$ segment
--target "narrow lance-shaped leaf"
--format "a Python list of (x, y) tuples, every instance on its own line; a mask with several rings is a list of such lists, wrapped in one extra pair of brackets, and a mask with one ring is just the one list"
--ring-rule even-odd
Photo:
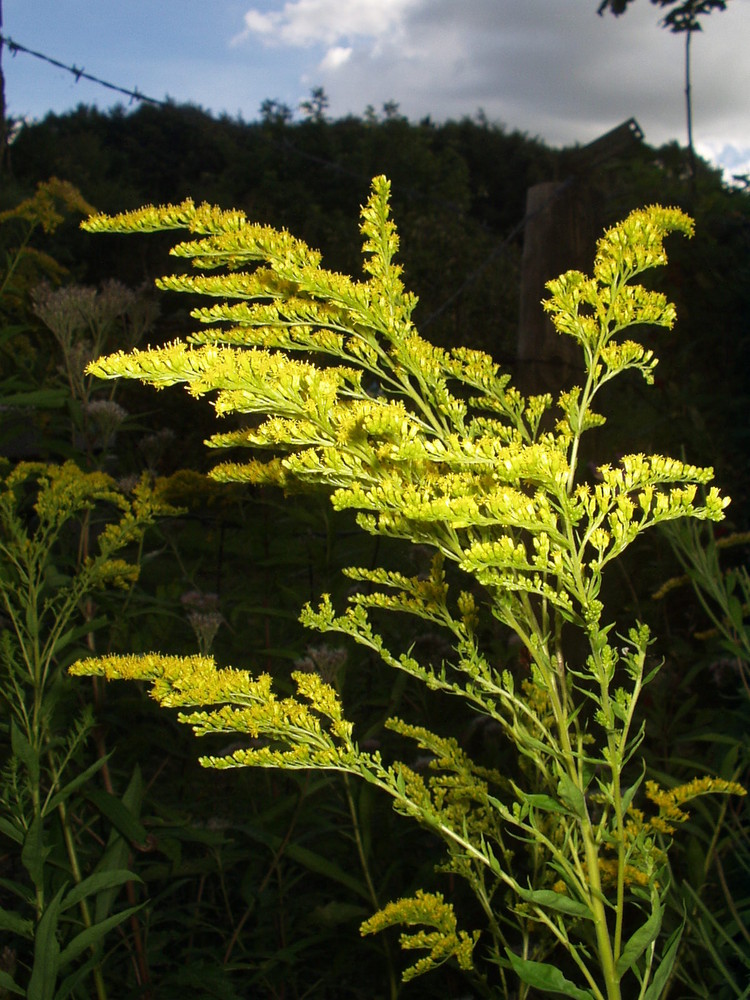
[(528, 985), (547, 993), (565, 996), (577, 1000), (596, 1000), (592, 991), (579, 988), (572, 981), (568, 980), (558, 968), (550, 964), (521, 958), (508, 948), (506, 953), (514, 970), (521, 980)]
[(662, 911), (658, 897), (655, 893), (652, 902), (652, 912), (648, 918), (632, 935), (625, 944), (616, 966), (616, 973), (621, 977), (628, 969), (632, 968), (643, 953), (658, 937), (662, 921)]
[(33, 966), (28, 986), (27, 1000), (53, 1000), (58, 976), (60, 951), (57, 934), (60, 912), (60, 903), (66, 887), (62, 886), (44, 910), (36, 930)]
[(679, 945), (683, 930), (682, 926), (674, 932), (668, 943), (663, 957), (644, 996), (643, 1000), (657, 1000), (661, 997), (675, 962)]

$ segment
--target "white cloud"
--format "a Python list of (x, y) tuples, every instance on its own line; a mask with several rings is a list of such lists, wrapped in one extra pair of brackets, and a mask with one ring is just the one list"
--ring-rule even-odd
[(263, 36), (269, 36), (274, 32), (275, 26), (273, 15), (262, 14), (261, 12), (252, 9), (244, 14), (244, 22), (245, 26), (242, 32), (233, 37), (230, 42), (230, 46), (235, 46), (240, 44), (253, 34), (257, 34)]
[(739, 147), (730, 143), (712, 142), (699, 142), (696, 147), (699, 154), (714, 163), (722, 169), (725, 180), (729, 182), (736, 176), (750, 176), (750, 146)]
[(353, 51), (352, 47), (334, 46), (327, 51), (325, 56), (319, 65), (320, 72), (334, 71), (340, 68), (351, 58)]
[[(285, 66), (297, 85), (323, 86), (330, 99), (330, 115), (360, 114), (366, 106), (397, 100), (403, 113), (414, 121), (430, 114), (436, 121), (470, 115), (481, 108), (490, 120), (540, 136), (552, 144), (586, 143), (631, 116), (638, 120), (650, 145), (673, 139), (685, 143), (684, 72), (684, 39), (659, 26), (661, 12), (648, 2), (634, 3), (623, 18), (597, 17), (598, 0), (288, 0), (251, 0), (255, 5), (246, 11), (243, 38), (252, 37)], [(750, 67), (743, 51), (750, 23), (750, 2), (735, 2), (706, 22), (692, 49), (694, 130), (696, 141), (719, 151), (728, 141), (743, 149), (750, 141), (746, 96), (750, 90)]]
[(421, 0), (338, 0), (288, 0), (280, 10), (262, 13), (253, 7), (244, 14), (245, 29), (235, 40), (243, 40), (254, 34), (260, 35), (264, 40), (285, 46), (302, 47), (319, 44), (335, 47), (340, 43), (357, 37), (378, 39), (387, 34), (397, 35), (408, 11), (419, 4)]

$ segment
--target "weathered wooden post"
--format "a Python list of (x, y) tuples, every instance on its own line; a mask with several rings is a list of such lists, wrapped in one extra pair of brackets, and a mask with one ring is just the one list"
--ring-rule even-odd
[(631, 119), (586, 146), (571, 152), (567, 163), (569, 175), (565, 181), (540, 183), (528, 189), (522, 258), (516, 383), (526, 392), (559, 391), (561, 385), (572, 382), (581, 366), (578, 348), (570, 338), (559, 336), (539, 304), (545, 296), (545, 283), (566, 270), (575, 269), (590, 271), (593, 252), (601, 227), (602, 206), (596, 188), (590, 182), (595, 170), (600, 164), (624, 153), (642, 140), (643, 135), (636, 121)]

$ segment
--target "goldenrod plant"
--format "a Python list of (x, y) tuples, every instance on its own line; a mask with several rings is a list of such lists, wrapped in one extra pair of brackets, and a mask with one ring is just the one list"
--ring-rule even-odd
[[(127, 494), (102, 472), (84, 472), (72, 461), (59, 465), (24, 461), (12, 467), (4, 459), (0, 468), (0, 729), (4, 750), (0, 780), (0, 831), (5, 857), (16, 860), (2, 880), (3, 897), (0, 918), (4, 948), (0, 974), (0, 995), (57, 1000), (72, 996), (107, 997), (103, 968), (107, 934), (130, 917), (139, 906), (116, 906), (119, 889), (137, 877), (127, 869), (128, 840), (145, 841), (146, 834), (137, 818), (141, 781), (135, 772), (123, 798), (91, 785), (107, 765), (107, 757), (85, 751), (95, 725), (93, 706), (77, 707), (65, 669), (87, 647), (91, 634), (106, 623), (106, 614), (90, 615), (91, 599), (111, 588), (130, 588), (139, 573), (140, 544), (147, 529), (159, 516), (176, 512), (145, 477)], [(117, 823), (104, 822), (109, 841), (102, 843), (97, 821), (114, 816)], [(85, 553), (80, 539), (96, 536)]]
[(59, 281), (65, 270), (54, 258), (34, 245), (38, 235), (54, 233), (71, 215), (89, 215), (94, 209), (69, 182), (52, 178), (38, 184), (35, 193), (13, 207), (0, 211), (0, 404), (3, 408), (3, 420), (0, 429), (0, 447), (17, 446), (18, 440), (28, 436), (36, 411), (63, 407), (67, 397), (65, 391), (46, 382), (46, 371), (50, 358), (49, 352), (39, 351), (30, 336), (29, 303), (31, 290), (43, 280)]
[[(98, 233), (186, 230), (192, 235), (171, 252), (201, 271), (160, 279), (161, 289), (211, 296), (219, 301), (192, 312), (203, 328), (183, 342), (101, 358), (87, 369), (102, 378), (134, 378), (161, 388), (182, 382), (193, 396), (212, 394), (217, 415), (239, 417), (234, 426), (209, 440), (211, 448), (251, 449), (250, 459), (221, 462), (212, 472), (217, 480), (326, 491), (335, 510), (354, 510), (361, 530), (429, 548), (434, 556), (428, 573), (412, 576), (385, 566), (352, 569), (348, 606), (339, 611), (328, 596), (301, 611), (304, 624), (323, 633), (340, 633), (432, 690), (461, 700), (503, 732), (521, 765), (508, 775), (474, 760), (456, 738), (395, 717), (386, 726), (430, 761), (426, 772), (359, 744), (338, 691), (315, 671), (294, 671), (295, 696), (280, 697), (270, 676), (217, 665), (211, 656), (103, 656), (77, 661), (71, 672), (149, 681), (155, 698), (201, 735), (224, 733), (247, 744), (201, 760), (208, 767), (312, 768), (358, 776), (392, 798), (394, 808), (443, 838), (446, 856), (441, 870), (467, 882), (478, 904), (468, 927), (445, 893), (423, 891), (388, 904), (362, 925), (363, 935), (400, 923), (404, 949), (422, 953), (403, 975), (406, 980), (452, 960), (474, 977), (475, 988), (484, 996), (562, 995), (575, 998), (658, 1000), (670, 973), (680, 934), (662, 940), (669, 842), (691, 798), (708, 793), (743, 793), (737, 784), (709, 776), (669, 789), (646, 781), (637, 753), (644, 734), (637, 715), (638, 698), (659, 667), (649, 656), (650, 630), (639, 622), (619, 634), (600, 597), (605, 568), (648, 528), (677, 519), (721, 520), (727, 502), (710, 483), (713, 471), (660, 455), (628, 454), (591, 472), (580, 453), (582, 435), (606, 422), (592, 407), (605, 383), (632, 369), (651, 382), (656, 359), (650, 349), (621, 335), (635, 325), (672, 327), (676, 311), (663, 295), (633, 282), (640, 273), (666, 262), (664, 239), (672, 230), (691, 236), (693, 223), (679, 209), (654, 206), (635, 212), (599, 239), (592, 277), (574, 270), (549, 283), (548, 311), (558, 332), (578, 342), (584, 361), (584, 383), (559, 395), (521, 396), (487, 353), (438, 349), (419, 336), (412, 319), (416, 298), (405, 290), (396, 256), (399, 240), (389, 213), (389, 182), (377, 176), (362, 214), (365, 278), (360, 281), (322, 268), (320, 255), (289, 233), (250, 223), (243, 214), (191, 202), (89, 219), (83, 228)], [(450, 638), (453, 652), (438, 661), (418, 658), (405, 626), (403, 648), (392, 649), (378, 623), (385, 611), (420, 619)], [(526, 652), (526, 672), (500, 661), (488, 636), (497, 623), (511, 631)]]

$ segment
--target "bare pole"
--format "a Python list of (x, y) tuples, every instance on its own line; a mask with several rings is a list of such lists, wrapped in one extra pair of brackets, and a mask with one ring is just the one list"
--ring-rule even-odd
[(0, 173), (4, 172), (7, 161), (7, 152), (8, 130), (6, 115), (5, 88), (4, 76), (2, 66), (2, 59), (4, 43), (3, 34), (3, 23), (2, 0), (0, 0)]
[(693, 31), (699, 29), (699, 27), (694, 28), (691, 23), (686, 30), (685, 55), (685, 92), (687, 127), (687, 138), (689, 161), (691, 177), (694, 181), (696, 174), (696, 160), (693, 139), (693, 123), (691, 89), (691, 42)]

